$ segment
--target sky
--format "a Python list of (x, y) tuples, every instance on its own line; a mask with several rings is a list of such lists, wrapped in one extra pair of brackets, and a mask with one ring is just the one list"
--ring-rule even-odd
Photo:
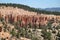
[(0, 3), (14, 3), (27, 5), (31, 7), (40, 8), (49, 8), (56, 7), (60, 7), (60, 0), (0, 0)]

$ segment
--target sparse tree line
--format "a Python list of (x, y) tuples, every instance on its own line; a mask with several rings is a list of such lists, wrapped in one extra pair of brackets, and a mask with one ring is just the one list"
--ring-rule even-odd
[(24, 5), (20, 4), (16, 4), (8, 3), (0, 3), (0, 6), (4, 6), (8, 7), (9, 6), (21, 8), (25, 10), (36, 12), (39, 14), (43, 13), (44, 14), (49, 14), (60, 15), (60, 12), (52, 12), (43, 10), (37, 9), (39, 8), (34, 8)]

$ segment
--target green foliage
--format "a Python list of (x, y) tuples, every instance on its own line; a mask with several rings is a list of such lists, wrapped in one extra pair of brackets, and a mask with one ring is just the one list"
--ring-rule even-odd
[(5, 19), (2, 17), (0, 17), (0, 21), (3, 21)]
[(31, 29), (32, 27), (31, 23), (30, 22), (29, 24), (28, 24)]
[(16, 37), (19, 38), (20, 37), (20, 33), (18, 32), (17, 31)]
[(5, 23), (4, 27), (4, 31), (5, 33), (7, 29), (7, 25)]
[(43, 33), (42, 37), (43, 35), (44, 39), (46, 39), (50, 40), (51, 38), (51, 33), (46, 31), (47, 30), (42, 30), (42, 35)]
[(25, 33), (26, 33), (24, 28), (21, 28), (20, 31), (20, 36), (25, 37)]
[(1, 38), (1, 40), (7, 40), (5, 38)]
[(60, 29), (60, 25), (59, 24), (56, 28), (57, 30)]
[(14, 29), (13, 28), (11, 32), (9, 32), (13, 35), (11, 36), (16, 36), (16, 33)]
[(52, 19), (48, 21), (47, 25), (48, 29), (52, 29), (52, 25), (54, 22), (54, 18), (52, 18)]
[(60, 40), (60, 31), (59, 30), (57, 34), (56, 37), (57, 35), (57, 40)]
[(58, 30), (57, 36), (60, 37), (60, 32)]
[(32, 37), (32, 39), (30, 40), (40, 40), (36, 37)]

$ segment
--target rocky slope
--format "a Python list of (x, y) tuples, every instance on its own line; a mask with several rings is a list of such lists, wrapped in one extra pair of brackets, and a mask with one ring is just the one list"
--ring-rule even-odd
[[(36, 12), (28, 11), (20, 8), (17, 8), (17, 7), (14, 8), (14, 7), (10, 7), (8, 6), (7, 8), (6, 6), (2, 6), (0, 7), (0, 37), (2, 40), (5, 40), (6, 39), (6, 40), (13, 40), (14, 39), (14, 40), (22, 40), (23, 39), (23, 40), (40, 40), (41, 39), (41, 40), (44, 40), (45, 38), (46, 37), (46, 40), (48, 39), (49, 40), (51, 39), (51, 40), (54, 39), (55, 40), (55, 38), (54, 37), (56, 37), (56, 35), (59, 32), (59, 29), (57, 27), (60, 27), (59, 25), (60, 25), (60, 15), (57, 16), (58, 15), (38, 14)], [(43, 29), (46, 29), (46, 33), (43, 31), (44, 33), (41, 32)], [(44, 37), (43, 36), (40, 36), (45, 33), (47, 35), (47, 37), (44, 35)], [(53, 35), (53, 34), (56, 31), (56, 33)], [(52, 36), (53, 38), (50, 38)], [(48, 33), (48, 35), (46, 33)], [(50, 37), (49, 35), (51, 35)], [(47, 28), (47, 27), (49, 27)], [(49, 29), (49, 28), (51, 28)], [(52, 28), (54, 28), (52, 29)], [(54, 32), (52, 33), (52, 32)], [(57, 28), (57, 29), (56, 28)], [(57, 29), (58, 29), (58, 30)], [(50, 34), (51, 33), (51, 34)], [(52, 35), (51, 34), (52, 34)], [(27, 39), (28, 38), (28, 39)]]

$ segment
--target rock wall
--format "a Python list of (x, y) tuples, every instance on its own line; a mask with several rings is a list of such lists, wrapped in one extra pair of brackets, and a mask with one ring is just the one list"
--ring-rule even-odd
[(23, 22), (20, 24), (25, 24), (23, 25), (28, 24), (30, 23), (40, 25), (38, 24), (43, 25), (47, 25), (47, 22), (52, 19), (56, 21), (57, 20), (59, 20), (60, 22), (60, 16), (53, 15), (43, 14), (38, 14), (35, 12), (30, 12), (26, 10), (21, 9), (16, 7), (16, 8), (11, 7), (7, 7), (3, 6), (4, 7), (0, 7), (0, 17), (3, 17), (6, 22), (10, 21), (9, 20), (13, 22), (16, 22), (20, 20), (21, 21)]

